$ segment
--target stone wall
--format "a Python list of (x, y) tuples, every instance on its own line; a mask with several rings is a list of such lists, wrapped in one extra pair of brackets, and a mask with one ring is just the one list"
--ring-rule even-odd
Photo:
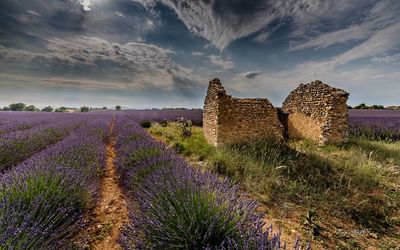
[(322, 145), (330, 143), (340, 144), (348, 141), (348, 110), (347, 105), (348, 93), (343, 90), (331, 87), (317, 80), (308, 84), (302, 84), (288, 95), (282, 106), (282, 111), (288, 114), (287, 126), (288, 138), (305, 138), (310, 139)]
[(233, 98), (229, 95), (227, 95), (225, 90), (218, 79), (215, 79), (210, 82), (204, 105), (203, 116), (203, 128), (205, 136), (209, 142), (217, 146), (227, 144), (245, 141), (257, 138), (273, 137), (279, 140), (283, 140), (283, 127), (278, 118), (277, 109), (266, 99), (256, 98), (258, 99), (241, 99)]

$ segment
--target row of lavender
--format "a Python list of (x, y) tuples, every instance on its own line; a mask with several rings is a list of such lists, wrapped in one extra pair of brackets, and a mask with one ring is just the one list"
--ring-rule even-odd
[(0, 112), (0, 135), (5, 134), (16, 131), (20, 131), (53, 123), (70, 119), (76, 119), (77, 115), (73, 115), (64, 113), (43, 113), (21, 112)]
[(105, 161), (105, 142), (109, 136), (108, 130), (112, 116), (88, 117), (84, 119), (78, 119), (82, 124), (63, 139), (39, 152), (1, 175), (0, 180), (0, 246), (5, 249), (61, 249), (68, 248), (66, 244), (71, 237), (83, 227), (83, 215), (87, 209), (94, 205), (98, 196), (98, 176)]
[[(0, 113), (0, 121), (8, 127), (13, 127), (12, 131), (0, 133), (0, 173), (25, 159), (35, 153), (54, 143), (58, 142), (72, 131), (80, 126), (83, 122), (100, 116), (101, 115), (71, 114), (54, 114), (40, 113), (35, 116), (20, 114), (17, 112)], [(109, 118), (113, 116), (108, 113)], [(24, 124), (24, 126), (19, 125)]]
[(130, 200), (130, 223), (125, 226), (121, 239), (121, 243), (124, 249), (272, 249), (281, 248), (279, 235), (269, 235), (269, 231), (263, 232), (263, 215), (257, 211), (257, 203), (240, 195), (237, 188), (225, 179), (221, 180), (216, 176), (208, 172), (202, 172), (189, 167), (185, 161), (176, 155), (162, 144), (155, 141), (136, 123), (121, 115), (117, 115), (115, 131), (116, 133), (117, 165), (121, 178), (122, 185)]

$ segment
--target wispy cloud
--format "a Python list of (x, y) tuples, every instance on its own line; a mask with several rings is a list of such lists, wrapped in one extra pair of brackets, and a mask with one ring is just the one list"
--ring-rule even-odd
[(330, 32), (323, 33), (319, 35), (308, 38), (304, 41), (294, 43), (288, 51), (295, 51), (309, 49), (319, 49), (326, 48), (332, 45), (353, 41), (361, 41), (369, 38), (381, 30), (387, 28), (400, 20), (400, 16), (398, 14), (400, 11), (400, 1), (384, 0), (385, 1), (380, 1), (373, 5), (365, 16), (360, 19), (357, 24), (352, 24)]
[(400, 54), (396, 54), (392, 55), (389, 55), (377, 57), (374, 57), (370, 60), (373, 62), (381, 62), (385, 63), (400, 62)]
[[(135, 0), (150, 9), (160, 2), (174, 10), (182, 21), (191, 32), (208, 40), (216, 47), (223, 51), (230, 43), (236, 40), (264, 30), (253, 40), (257, 42), (265, 42), (268, 38), (271, 32), (274, 32), (276, 27), (267, 27), (273, 23), (279, 21), (282, 23), (291, 23), (295, 28), (292, 34), (292, 37), (313, 36), (329, 24), (335, 30), (338, 18), (345, 20), (352, 24), (353, 17), (365, 15), (365, 8), (369, 8), (376, 0), (358, 0), (354, 1), (340, 0), (336, 1), (310, 0), (297, 1), (297, 0), (282, 1), (278, 0), (260, 0), (252, 1), (242, 0), (234, 1), (228, 0), (190, 1), (156, 0)], [(297, 49), (325, 46), (325, 42), (331, 43), (329, 38), (335, 37), (347, 32), (343, 31), (341, 33), (333, 34), (326, 37), (314, 38), (319, 40), (311, 41), (303, 47), (297, 47)], [(357, 39), (357, 34), (346, 34), (346, 37), (340, 37), (342, 42), (348, 40)], [(358, 36), (363, 36), (364, 31), (358, 31)], [(393, 4), (395, 0), (387, 0)], [(356, 29), (357, 25), (348, 31)]]
[(195, 56), (202, 56), (205, 54), (202, 52), (192, 52), (192, 55)]

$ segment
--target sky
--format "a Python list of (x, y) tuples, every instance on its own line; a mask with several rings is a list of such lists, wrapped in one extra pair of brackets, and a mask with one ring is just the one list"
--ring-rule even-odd
[(217, 76), (233, 97), (267, 97), (275, 106), (280, 106), (288, 94), (301, 83), (307, 83), (318, 79), (332, 86), (341, 88), (350, 93), (349, 105), (363, 104), (400, 105), (400, 0), (157, 0), (1, 0), (0, 5), (0, 107), (15, 102), (22, 102), (42, 107), (48, 105), (78, 107), (82, 105), (97, 107), (121, 105), (130, 108), (175, 107), (202, 108), (209, 81)]

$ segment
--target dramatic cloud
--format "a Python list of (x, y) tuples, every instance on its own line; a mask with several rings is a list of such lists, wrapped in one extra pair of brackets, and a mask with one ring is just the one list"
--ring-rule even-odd
[[(175, 52), (152, 45), (132, 42), (124, 44), (112, 43), (102, 39), (93, 37), (71, 37), (63, 39), (57, 38), (47, 40), (47, 53), (33, 53), (29, 51), (10, 49), (0, 45), (0, 58), (4, 62), (12, 63), (21, 62), (30, 63), (32, 66), (42, 70), (48, 65), (52, 68), (56, 67), (63, 68), (68, 71), (87, 66), (87, 70), (86, 74), (95, 78), (98, 73), (105, 72), (111, 75), (114, 71), (118, 72), (114, 78), (120, 79), (121, 83), (137, 87), (148, 88), (156, 88), (171, 89), (182, 86), (182, 78), (188, 79), (188, 76), (195, 77), (192, 71), (175, 63), (169, 56)], [(190, 84), (197, 83), (192, 77)], [(174, 80), (179, 79), (178, 85)], [(116, 85), (115, 88), (122, 87)]]
[[(296, 36), (314, 35), (321, 28), (326, 27), (328, 23), (332, 29), (338, 28), (336, 24), (338, 19), (347, 20), (351, 23), (355, 17), (364, 15), (365, 9), (359, 7), (369, 6), (377, 0), (359, 0), (353, 1), (341, 0), (335, 1), (309, 0), (300, 1), (294, 0), (285, 1), (275, 0), (255, 0), (257, 1), (237, 0), (178, 1), (172, 0), (135, 0), (150, 9), (160, 2), (174, 10), (178, 16), (190, 31), (208, 40), (215, 46), (221, 50), (225, 49), (231, 42), (258, 32), (266, 27), (273, 32), (276, 27), (268, 27), (273, 26), (274, 22), (291, 23), (297, 27), (292, 35)], [(255, 42), (265, 42), (269, 35), (269, 32), (264, 31), (255, 38)], [(314, 47), (327, 39), (321, 38), (317, 41), (312, 42), (304, 47)], [(351, 38), (342, 38), (342, 40), (347, 40)]]
[[(239, 38), (247, 36), (258, 31), (274, 20), (282, 15), (279, 11), (283, 4), (278, 1), (243, 1), (216, 1), (212, 0), (206, 1), (185, 1), (159, 0), (164, 4), (174, 10), (190, 31), (210, 41), (213, 45), (222, 50), (228, 46), (233, 41)], [(158, 0), (137, 0), (147, 7), (153, 7)]]
[(263, 73), (260, 71), (251, 71), (243, 73), (243, 77), (250, 79), (254, 79), (261, 74)]

